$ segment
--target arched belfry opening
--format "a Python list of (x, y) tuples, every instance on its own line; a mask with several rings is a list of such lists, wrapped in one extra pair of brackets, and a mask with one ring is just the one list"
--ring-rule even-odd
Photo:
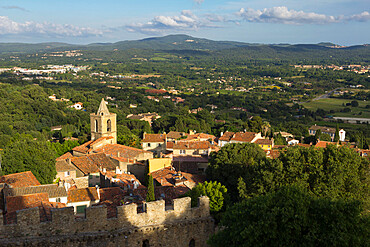
[(107, 106), (107, 102), (103, 99), (102, 98), (98, 111), (95, 113), (91, 113), (90, 115), (91, 131), (91, 140), (93, 141), (103, 137), (113, 137), (113, 139), (109, 139), (111, 143), (115, 144), (116, 142), (116, 114), (112, 113), (110, 113)]
[(111, 121), (109, 118), (107, 121), (107, 132), (110, 132), (111, 130)]

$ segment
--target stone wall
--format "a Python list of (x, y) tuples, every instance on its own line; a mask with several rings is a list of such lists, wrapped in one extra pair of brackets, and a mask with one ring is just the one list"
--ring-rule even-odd
[(146, 203), (146, 212), (142, 213), (137, 213), (137, 208), (136, 204), (131, 204), (117, 207), (117, 218), (107, 218), (107, 208), (103, 206), (88, 208), (86, 210), (86, 217), (81, 219), (76, 219), (72, 208), (53, 209), (51, 213), (51, 221), (41, 223), (38, 208), (25, 209), (17, 212), (17, 223), (8, 225), (0, 225), (0, 246), (24, 246), (28, 245), (37, 246), (138, 246), (145, 246), (142, 241), (148, 241), (150, 246), (189, 246), (190, 241), (195, 241), (195, 246), (206, 246), (206, 242), (209, 237), (214, 231), (214, 224), (209, 211), (209, 199), (206, 197), (199, 198), (199, 206), (195, 208), (191, 208), (191, 198), (174, 199), (172, 208), (166, 208), (163, 200)]

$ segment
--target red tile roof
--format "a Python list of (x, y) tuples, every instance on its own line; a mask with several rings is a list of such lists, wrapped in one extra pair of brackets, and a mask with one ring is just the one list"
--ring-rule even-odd
[(5, 183), (12, 186), (13, 187), (24, 187), (41, 185), (39, 181), (36, 178), (31, 171), (26, 171), (28, 172), (24, 172), (0, 176), (0, 183)]
[(280, 150), (264, 150), (266, 154), (266, 157), (274, 159), (279, 157), (280, 153)]
[(255, 138), (257, 134), (253, 132), (237, 132), (231, 139), (231, 141), (246, 142), (252, 142), (254, 138)]
[(200, 140), (204, 141), (209, 140), (214, 140), (216, 137), (213, 135), (211, 135), (203, 133), (196, 133), (198, 134), (188, 135), (187, 138), (179, 140), (177, 141), (195, 141)]
[(21, 196), (8, 196), (6, 199), (6, 211), (9, 212), (14, 212), (22, 209), (34, 207), (33, 205), (36, 203), (43, 201), (49, 201), (49, 197), (47, 193), (38, 193), (34, 194), (30, 194)]
[(142, 142), (158, 142), (162, 143), (166, 141), (166, 134), (145, 134), (143, 139)]
[(98, 152), (102, 152), (111, 156), (116, 157), (122, 157), (132, 159), (137, 159), (139, 155), (144, 154), (142, 153), (151, 154), (153, 153), (149, 151), (144, 151), (144, 150), (126, 146), (118, 144), (108, 144), (94, 151)]
[(326, 148), (328, 144), (329, 145), (333, 144), (335, 145), (338, 143), (334, 142), (320, 141), (318, 141), (315, 146), (316, 147), (322, 148)]
[[(37, 195), (33, 194), (35, 195), (18, 196), (10, 199), (10, 204), (8, 207), (8, 212), (5, 215), (5, 220), (6, 224), (12, 224), (16, 223), (16, 210), (38, 207), (39, 208), (40, 220), (42, 222), (47, 221), (51, 221), (51, 209), (56, 208), (62, 208), (66, 207), (66, 204), (57, 202), (49, 202), (45, 195), (40, 195), (42, 194)], [(17, 206), (13, 207), (14, 204), (17, 204)], [(10, 211), (9, 210), (10, 205)]]
[[(151, 173), (153, 179), (157, 181), (162, 186), (176, 186), (176, 183), (174, 177), (179, 174), (178, 173), (178, 172), (170, 167), (167, 167), (162, 169)], [(185, 181), (196, 184), (202, 182), (206, 181), (205, 180), (204, 176), (181, 172), (181, 175), (185, 178), (184, 181)]]
[(230, 141), (233, 136), (235, 133), (233, 132), (228, 132), (228, 131), (224, 133), (219, 139), (221, 141)]
[(99, 200), (99, 195), (98, 197), (97, 189), (94, 187), (88, 187), (90, 188), (85, 188), (69, 190), (68, 193), (68, 199), (67, 197), (68, 203), (78, 202), (89, 201), (94, 201)]
[(311, 144), (308, 144), (298, 143), (298, 146), (306, 147), (307, 148), (311, 147)]
[(182, 141), (173, 144), (173, 149), (208, 149), (212, 147), (213, 145), (208, 141), (199, 141), (195, 142), (189, 141)]
[(114, 138), (110, 136), (108, 137), (102, 137), (98, 139), (93, 141), (89, 141), (83, 144), (72, 149), (74, 151), (75, 151), (86, 154), (91, 152), (95, 149), (93, 148), (98, 148), (100, 144), (103, 144), (105, 140), (108, 140)]
[(257, 139), (255, 142), (256, 144), (261, 145), (272, 145), (272, 140), (266, 139)]
[(309, 130), (313, 130), (318, 131), (316, 130), (321, 130), (322, 133), (332, 133), (334, 134), (336, 130), (337, 129), (329, 127), (321, 126), (314, 125), (310, 127)]
[(131, 190), (132, 189), (134, 188), (134, 182), (137, 184), (138, 188), (146, 187), (142, 185), (141, 185), (140, 181), (134, 176), (136, 175), (124, 173), (120, 174), (116, 174), (115, 172), (111, 172), (107, 171), (108, 172), (102, 174), (106, 176), (106, 177), (110, 179), (110, 181), (121, 187), (129, 185)]
[(71, 160), (72, 164), (73, 164), (86, 175), (92, 173), (97, 173), (101, 170), (98, 168), (104, 168), (108, 170), (114, 170), (116, 167), (112, 160), (103, 153), (96, 153), (94, 154), (89, 154), (85, 156), (77, 157), (72, 158)]
[(182, 132), (170, 131), (167, 135), (168, 138), (174, 139), (178, 139), (186, 135), (184, 132)]
[(60, 161), (70, 158), (74, 157), (73, 156), (71, 152), (68, 152), (66, 153), (61, 156), (57, 158), (56, 157), (56, 161)]

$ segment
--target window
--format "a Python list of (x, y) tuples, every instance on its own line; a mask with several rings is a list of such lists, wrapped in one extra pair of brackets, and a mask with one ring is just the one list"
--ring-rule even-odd
[(145, 239), (147, 240), (143, 240), (143, 242), (142, 246), (145, 247), (150, 247), (149, 240)]
[(83, 206), (78, 206), (76, 207), (76, 211), (78, 214), (85, 213), (85, 210), (87, 206), (85, 205), (81, 205)]
[(109, 118), (107, 121), (107, 132), (110, 132), (111, 130), (111, 121)]
[(185, 154), (185, 150), (180, 150), (179, 153), (181, 154)]
[(61, 198), (56, 198), (56, 202), (61, 202)]
[(98, 132), (98, 120), (95, 120), (95, 132)]
[(90, 174), (89, 177), (89, 179), (92, 179), (93, 177), (94, 176)]
[(195, 240), (193, 239), (191, 239), (189, 243), (189, 247), (195, 247)]
[(151, 143), (147, 143), (147, 147), (151, 147)]
[(66, 171), (65, 173), (64, 171), (64, 176), (66, 177), (70, 176), (70, 171)]

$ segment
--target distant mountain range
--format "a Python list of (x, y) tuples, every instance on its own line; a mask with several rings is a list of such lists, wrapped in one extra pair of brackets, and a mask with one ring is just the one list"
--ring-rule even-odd
[(138, 49), (161, 50), (190, 50), (215, 51), (236, 48), (259, 48), (286, 49), (294, 51), (302, 49), (324, 50), (329, 49), (364, 49), (368, 50), (370, 47), (369, 45), (361, 45), (344, 47), (331, 43), (307, 44), (299, 44), (295, 45), (287, 44), (256, 44), (228, 41), (215, 41), (207, 39), (193, 37), (186, 35), (167, 35), (169, 36), (148, 38), (140, 40), (126, 41), (122, 41), (114, 43), (94, 43), (86, 45), (75, 45), (71, 44), (54, 42), (52, 43), (40, 43), (36, 44), (22, 43), (0, 43), (0, 53), (27, 53), (46, 52), (66, 50), (76, 49), (81, 50), (104, 51)]

